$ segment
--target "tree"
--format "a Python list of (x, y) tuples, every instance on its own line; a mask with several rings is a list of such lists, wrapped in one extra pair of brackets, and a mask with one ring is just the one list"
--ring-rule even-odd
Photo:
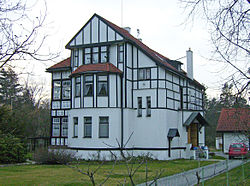
[[(0, 3), (0, 50), (0, 69), (10, 61), (14, 61), (27, 59), (44, 60), (48, 60), (57, 56), (53, 54), (47, 55), (41, 55), (40, 51), (43, 44), (47, 35), (41, 36), (40, 32), (44, 26), (45, 22), (46, 14), (46, 2), (45, 5), (45, 9), (43, 15), (41, 12), (39, 16), (34, 16), (30, 13), (32, 9), (36, 5), (27, 5), (28, 1), (20, 0), (13, 1), (5, 0), (1, 0)], [(38, 3), (36, 0), (34, 4)]]
[(232, 84), (236, 93), (235, 95), (241, 95), (241, 97), (246, 93), (249, 88), (249, 76), (250, 70), (249, 63), (249, 56), (250, 52), (249, 48), (250, 36), (249, 32), (250, 28), (250, 4), (249, 0), (180, 0), (184, 5), (188, 13), (188, 20), (191, 19), (193, 20), (197, 17), (203, 17), (208, 22), (211, 38), (211, 42), (213, 46), (214, 50), (214, 56), (213, 60), (215, 60), (226, 63), (226, 65), (232, 67), (234, 70), (227, 81)]
[(18, 82), (18, 75), (10, 68), (6, 69), (8, 70), (2, 69), (1, 68), (0, 75), (0, 103), (1, 103), (12, 106), (17, 102), (22, 90), (21, 86)]

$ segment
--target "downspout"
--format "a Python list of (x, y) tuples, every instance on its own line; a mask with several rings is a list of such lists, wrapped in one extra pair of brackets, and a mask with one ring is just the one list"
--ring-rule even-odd
[(122, 150), (124, 145), (123, 142), (123, 138), (124, 136), (123, 137), (124, 133), (123, 135), (124, 131), (124, 122), (123, 117), (124, 119), (123, 103), (123, 76), (122, 75), (120, 76), (121, 80), (121, 148)]

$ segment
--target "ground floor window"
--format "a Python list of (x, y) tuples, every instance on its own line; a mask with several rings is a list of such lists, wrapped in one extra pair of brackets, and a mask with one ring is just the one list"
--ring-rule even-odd
[(52, 136), (59, 136), (60, 134), (60, 118), (53, 118), (53, 122), (52, 126), (53, 124), (52, 131)]
[(87, 138), (91, 138), (92, 136), (92, 117), (84, 117), (84, 137)]
[(73, 137), (78, 137), (78, 117), (74, 117), (73, 120), (74, 125), (73, 132)]
[(109, 117), (99, 117), (99, 137), (102, 138), (108, 138), (109, 136)]
[(68, 135), (68, 118), (66, 117), (64, 118), (62, 118), (62, 135), (63, 137), (67, 137)]

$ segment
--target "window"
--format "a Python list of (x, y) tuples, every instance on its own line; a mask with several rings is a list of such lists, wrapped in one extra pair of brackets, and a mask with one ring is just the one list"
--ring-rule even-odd
[(76, 77), (75, 80), (75, 97), (80, 97), (80, 89), (81, 85), (80, 87), (81, 80), (80, 77)]
[(52, 104), (52, 109), (60, 109), (60, 101), (53, 101)]
[(53, 99), (60, 99), (61, 97), (61, 82), (59, 81), (54, 81), (53, 84), (53, 90), (54, 88), (53, 95)]
[(79, 54), (79, 50), (77, 49), (76, 48), (73, 52), (73, 58), (74, 62), (73, 60), (74, 67), (78, 67), (79, 63), (79, 58), (78, 60)]
[(70, 108), (70, 101), (62, 101), (62, 109), (65, 109)]
[(99, 47), (85, 48), (84, 51), (84, 64), (89, 64), (104, 63), (108, 61), (108, 47), (106, 46), (97, 46)]
[(137, 108), (138, 106), (137, 110), (138, 112), (137, 116), (140, 117), (142, 116), (142, 97), (138, 97), (137, 100), (138, 98), (138, 104)]
[(92, 118), (90, 117), (84, 117), (84, 137), (87, 138), (91, 138), (92, 136)]
[(99, 137), (102, 138), (108, 138), (109, 136), (109, 117), (99, 117)]
[(62, 99), (70, 99), (71, 95), (71, 90), (70, 92), (71, 88), (71, 81), (69, 80), (65, 80), (67, 81), (63, 81), (62, 84)]
[(85, 64), (90, 64), (91, 62), (91, 48), (85, 48), (85, 57), (84, 58)]
[(69, 118), (66, 117), (62, 118), (62, 135), (63, 137), (67, 137), (68, 135), (68, 119)]
[(139, 75), (138, 79), (141, 80), (147, 80), (151, 79), (151, 73), (150, 68), (142, 68), (144, 69), (139, 69)]
[(98, 96), (108, 96), (108, 85), (107, 87), (108, 83), (107, 80), (107, 76), (98, 76), (97, 92)]
[(74, 117), (73, 120), (74, 125), (73, 132), (73, 137), (76, 137), (74, 138), (78, 137), (78, 117)]
[(99, 62), (99, 50), (98, 52), (99, 48), (97, 47), (93, 47), (92, 50), (92, 63), (94, 64)]
[(118, 45), (118, 62), (123, 62), (124, 60), (124, 45), (122, 44), (123, 45)]
[(54, 72), (52, 76), (53, 76), (53, 79), (61, 79), (61, 72)]
[(151, 97), (149, 96), (147, 97), (146, 98), (147, 103), (146, 106), (147, 104), (146, 111), (146, 116), (151, 116)]
[(69, 79), (71, 77), (69, 77), (71, 73), (70, 71), (63, 71), (62, 74), (62, 79)]
[(53, 118), (53, 125), (52, 132), (52, 136), (59, 136), (60, 134), (60, 118)]
[(64, 110), (57, 110), (57, 116), (64, 116)]
[(108, 61), (108, 47), (106, 46), (101, 46), (101, 63), (109, 62)]
[(93, 96), (93, 76), (88, 75), (90, 76), (85, 76), (84, 87), (84, 96)]

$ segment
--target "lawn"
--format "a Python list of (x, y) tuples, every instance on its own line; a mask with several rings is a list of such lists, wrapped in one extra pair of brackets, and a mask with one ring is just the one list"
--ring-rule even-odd
[[(0, 167), (0, 185), (91, 185), (90, 181), (88, 177), (71, 168), (64, 165), (24, 165), (20, 166)], [(182, 172), (188, 170), (193, 169), (198, 167), (198, 161), (192, 160), (183, 160), (161, 161), (152, 160), (147, 163), (149, 181), (161, 170), (163, 170), (161, 177), (167, 176)], [(111, 175), (105, 185), (115, 185), (126, 182), (129, 186), (129, 178), (127, 175), (127, 168), (125, 162), (119, 162), (114, 167), (112, 162), (105, 162), (100, 168), (95, 175), (95, 179), (97, 184), (99, 184), (109, 176), (107, 175)], [(145, 181), (145, 172), (146, 166), (144, 163), (138, 170), (134, 176), (135, 184), (141, 183)], [(95, 169), (99, 166), (100, 162), (82, 162), (78, 167), (85, 172), (89, 169), (90, 171)], [(216, 163), (213, 161), (201, 161), (199, 165), (204, 166), (209, 164)], [(139, 164), (135, 163), (132, 164), (127, 165), (134, 170)], [(113, 170), (112, 174), (109, 173)]]
[[(240, 166), (234, 169), (230, 170), (228, 174), (229, 180), (229, 185), (240, 185), (242, 186), (249, 185), (250, 181), (250, 162), (249, 162), (245, 164), (244, 165), (242, 170), (242, 166)], [(226, 173), (223, 173), (209, 180), (205, 181), (205, 185), (207, 186), (212, 185), (210, 186), (217, 185), (226, 185), (227, 181), (226, 178)], [(244, 175), (245, 179), (243, 181), (243, 169), (244, 171)]]

